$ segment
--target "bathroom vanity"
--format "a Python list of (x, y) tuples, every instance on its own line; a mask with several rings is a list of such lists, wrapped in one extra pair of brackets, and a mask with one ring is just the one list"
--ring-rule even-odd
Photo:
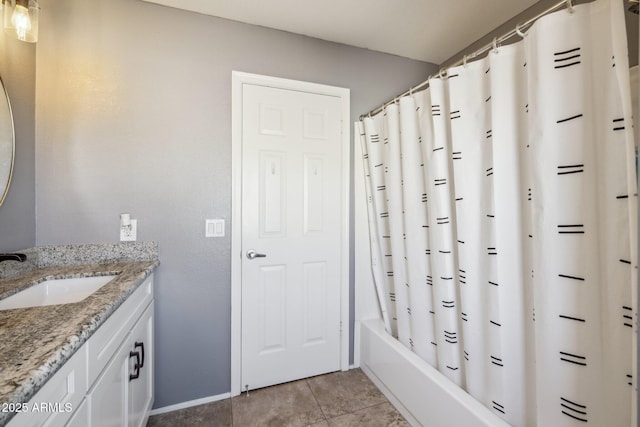
[(157, 260), (97, 264), (63, 265), (32, 269), (11, 278), (0, 279), (0, 303), (23, 290), (35, 287), (46, 280), (57, 279), (92, 279), (97, 276), (114, 276), (106, 283), (78, 302), (0, 310), (0, 413), (0, 426), (20, 427), (29, 426), (145, 426), (153, 401), (153, 313), (154, 307), (153, 272), (158, 264)]

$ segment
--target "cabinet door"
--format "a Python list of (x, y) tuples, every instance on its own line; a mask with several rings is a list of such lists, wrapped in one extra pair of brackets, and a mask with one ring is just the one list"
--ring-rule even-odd
[(90, 406), (90, 418), (92, 427), (121, 427), (126, 425), (128, 365), (129, 355), (130, 348), (126, 340), (116, 353), (96, 382), (89, 394)]
[[(140, 354), (139, 359), (135, 356), (129, 359), (129, 375), (127, 375), (129, 391), (129, 427), (144, 427), (148, 417), (148, 413), (153, 403), (153, 386), (154, 354), (153, 350), (154, 346), (153, 337), (153, 320), (154, 304), (151, 303), (140, 318), (131, 333), (129, 340), (129, 347), (134, 352)], [(133, 378), (136, 374), (138, 378)]]
[(71, 416), (71, 412), (79, 406), (87, 390), (87, 361), (86, 350), (83, 346), (47, 382), (26, 405), (29, 411), (18, 414), (8, 423), (8, 427), (46, 427), (63, 425)]
[(72, 417), (69, 421), (64, 427), (86, 427), (90, 425), (89, 418), (89, 408), (86, 398), (75, 411)]

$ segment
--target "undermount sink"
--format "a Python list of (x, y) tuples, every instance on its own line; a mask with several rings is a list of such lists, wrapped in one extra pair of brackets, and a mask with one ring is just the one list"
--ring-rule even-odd
[(108, 275), (106, 276), (100, 276), (76, 278), (50, 279), (32, 286), (4, 299), (0, 300), (0, 310), (4, 310), (42, 306), (73, 303), (81, 301), (89, 296), (116, 277), (116, 275)]

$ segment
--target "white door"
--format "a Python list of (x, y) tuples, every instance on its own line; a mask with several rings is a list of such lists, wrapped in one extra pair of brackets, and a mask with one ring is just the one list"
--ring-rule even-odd
[(341, 366), (341, 285), (342, 237), (344, 211), (343, 154), (341, 131), (341, 101), (339, 97), (249, 84), (243, 84), (242, 117), (242, 202), (241, 379), (242, 389), (253, 389), (338, 370)]

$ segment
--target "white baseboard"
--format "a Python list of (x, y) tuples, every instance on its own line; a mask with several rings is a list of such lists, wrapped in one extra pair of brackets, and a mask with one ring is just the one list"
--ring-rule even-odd
[(159, 408), (153, 409), (150, 412), (150, 416), (156, 415), (179, 410), (184, 409), (191, 407), (209, 403), (229, 398), (231, 397), (231, 392), (221, 394), (193, 400), (180, 403)]

